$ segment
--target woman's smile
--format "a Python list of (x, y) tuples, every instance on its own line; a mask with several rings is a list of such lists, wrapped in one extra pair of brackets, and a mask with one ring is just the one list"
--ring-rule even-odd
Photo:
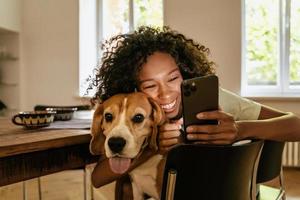
[(171, 112), (175, 109), (176, 101), (175, 99), (174, 101), (168, 104), (165, 104), (161, 105), (161, 106), (165, 112)]

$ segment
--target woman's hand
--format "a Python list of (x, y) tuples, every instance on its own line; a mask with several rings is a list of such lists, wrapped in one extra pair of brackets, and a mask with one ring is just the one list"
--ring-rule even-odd
[(164, 125), (160, 126), (159, 131), (159, 150), (161, 154), (163, 154), (169, 150), (170, 150), (170, 148), (177, 144), (182, 142), (182, 138), (180, 130), (183, 123), (183, 119), (181, 117), (181, 119), (174, 121), (165, 123)]
[(192, 125), (187, 128), (187, 139), (193, 141), (197, 143), (212, 144), (231, 144), (240, 139), (238, 135), (238, 128), (237, 124), (234, 120), (233, 116), (221, 110), (215, 110), (217, 111), (213, 111), (198, 113), (197, 116), (198, 119), (215, 120), (217, 120), (219, 124), (215, 125)]

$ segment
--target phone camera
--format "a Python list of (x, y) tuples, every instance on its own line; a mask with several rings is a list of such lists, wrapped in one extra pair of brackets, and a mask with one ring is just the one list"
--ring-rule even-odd
[(191, 94), (192, 93), (188, 90), (187, 90), (185, 91), (184, 92), (184, 96), (190, 96)]
[(183, 82), (183, 88), (186, 90), (190, 89), (190, 84), (185, 82)]
[(191, 85), (191, 89), (190, 87), (191, 91), (193, 91), (193, 92), (197, 90), (197, 88), (195, 83), (194, 81)]

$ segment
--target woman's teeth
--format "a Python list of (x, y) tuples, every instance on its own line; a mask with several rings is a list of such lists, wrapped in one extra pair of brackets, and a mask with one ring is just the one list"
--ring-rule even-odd
[(166, 110), (172, 109), (175, 105), (176, 104), (176, 100), (174, 101), (173, 102), (169, 104), (161, 105), (162, 108)]

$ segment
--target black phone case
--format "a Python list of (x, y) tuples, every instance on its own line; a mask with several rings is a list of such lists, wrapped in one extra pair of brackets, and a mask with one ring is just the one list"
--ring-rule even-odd
[(219, 103), (218, 99), (219, 92), (219, 88), (218, 77), (214, 75), (207, 75), (209, 76), (198, 77), (190, 79), (184, 80), (181, 85), (182, 104), (183, 112), (184, 128), (184, 132), (186, 132), (186, 128), (190, 125), (215, 124), (219, 123), (216, 120), (200, 120), (195, 117), (197, 113), (205, 111), (218, 110)]

